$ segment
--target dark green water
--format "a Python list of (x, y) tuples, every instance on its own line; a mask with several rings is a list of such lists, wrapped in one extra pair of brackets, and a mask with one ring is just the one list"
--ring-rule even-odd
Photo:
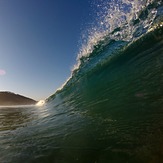
[[(0, 163), (83, 163), (163, 163), (163, 39), (162, 8), (157, 3), (153, 3), (153, 6), (148, 4), (146, 8), (139, 15), (139, 19), (135, 20), (136, 31), (134, 34), (135, 38), (129, 41), (109, 39), (107, 36), (96, 44), (92, 53), (88, 56), (82, 56), (80, 59), (80, 64), (78, 68), (74, 70), (72, 76), (62, 89), (59, 90), (47, 99), (45, 105), (41, 106), (0, 107)], [(146, 19), (147, 11), (150, 15), (152, 8), (157, 9), (157, 15), (154, 20), (153, 29), (149, 32), (145, 26), (142, 31), (137, 29), (138, 24), (141, 29), (142, 24)]]
[(34, 106), (28, 107), (0, 108), (0, 162), (43, 162), (66, 163), (78, 162), (85, 163), (131, 162), (135, 163), (139, 162), (160, 163), (163, 161), (163, 38), (162, 40), (163, 29), (159, 28), (141, 39), (122, 50), (116, 57), (88, 73), (78, 78), (74, 79), (74, 83), (69, 85), (57, 93), (42, 107)]

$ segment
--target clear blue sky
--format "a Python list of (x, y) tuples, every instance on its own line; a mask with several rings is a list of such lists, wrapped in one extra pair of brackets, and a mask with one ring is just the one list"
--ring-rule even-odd
[(56, 89), (61, 86), (70, 75), (70, 70), (76, 62), (76, 57), (79, 47), (78, 47), (81, 34), (81, 28), (86, 28), (83, 26), (89, 22), (90, 6), (89, 0), (0, 0), (0, 91), (10, 91), (33, 98), (37, 100), (44, 99), (55, 92)]

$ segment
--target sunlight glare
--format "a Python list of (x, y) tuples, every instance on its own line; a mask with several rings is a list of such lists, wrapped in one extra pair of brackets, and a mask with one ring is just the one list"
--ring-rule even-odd
[(44, 100), (40, 100), (36, 105), (37, 106), (42, 106), (46, 103), (45, 102)]

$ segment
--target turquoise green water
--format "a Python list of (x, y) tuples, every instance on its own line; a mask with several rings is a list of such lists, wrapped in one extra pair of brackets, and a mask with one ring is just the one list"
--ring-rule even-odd
[[(108, 41), (107, 37), (96, 45), (91, 55), (81, 57), (79, 67), (73, 73), (70, 79), (63, 88), (47, 99), (44, 106), (40, 106), (0, 108), (0, 162), (34, 162), (73, 163), (77, 162), (82, 163), (128, 163), (159, 163), (163, 162), (163, 27), (159, 15), (154, 22), (159, 22), (151, 32), (142, 33), (140, 37), (131, 41), (117, 40)], [(159, 12), (163, 10), (159, 8)]]

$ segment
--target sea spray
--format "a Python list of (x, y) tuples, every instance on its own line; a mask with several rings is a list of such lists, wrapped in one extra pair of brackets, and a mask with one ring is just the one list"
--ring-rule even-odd
[[(81, 47), (79, 50), (77, 57), (77, 62), (73, 68), (70, 76), (61, 87), (57, 89), (56, 93), (61, 91), (66, 86), (76, 81), (81, 74), (81, 72), (84, 72), (84, 69), (90, 70), (97, 66), (102, 64), (108, 60), (109, 60), (114, 56), (122, 51), (130, 44), (157, 27), (162, 26), (163, 18), (163, 6), (162, 8), (163, 2), (160, 0), (139, 0), (113, 0), (109, 1), (105, 0), (100, 0), (100, 2), (92, 1), (92, 8), (94, 9), (95, 17), (95, 21), (91, 23), (94, 24), (87, 29), (83, 35), (83, 42)], [(95, 55), (99, 55), (101, 56), (95, 58)], [(52, 95), (47, 100), (51, 99)], [(94, 62), (91, 61), (94, 60)]]

